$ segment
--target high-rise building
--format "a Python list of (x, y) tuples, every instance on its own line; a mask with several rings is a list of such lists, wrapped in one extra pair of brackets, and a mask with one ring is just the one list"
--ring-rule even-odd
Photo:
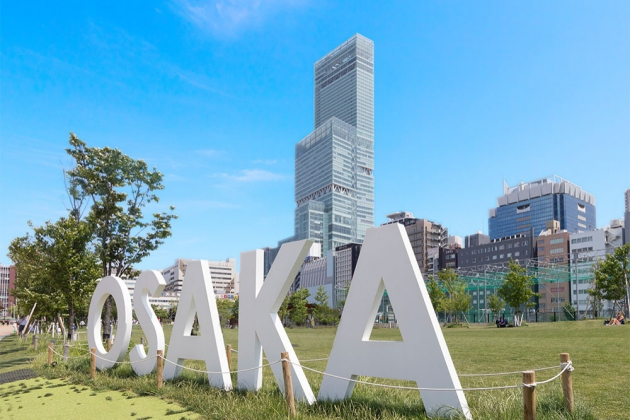
[(478, 231), (477, 233), (471, 235), (467, 235), (465, 238), (465, 246), (466, 248), (473, 247), (480, 245), (484, 245), (490, 243), (490, 238), (488, 235), (484, 235), (482, 232)]
[(521, 264), (525, 261), (534, 257), (534, 248), (532, 231), (530, 230), (529, 234), (520, 234), (491, 241), (490, 243), (464, 248), (459, 251), (458, 260), (458, 267), (461, 268), (473, 269), (478, 272), (483, 272), (485, 266), (504, 264), (513, 261)]
[[(622, 236), (623, 228), (618, 220), (613, 220), (610, 225), (603, 228), (570, 235), (570, 254), (571, 260), (570, 264), (571, 292), (571, 302), (576, 308), (580, 316), (589, 311), (594, 309), (588, 290), (592, 288), (595, 264), (605, 258), (607, 254), (613, 253), (616, 248), (622, 245)], [(613, 316), (613, 302), (604, 300), (603, 305), (604, 315)]]
[(389, 221), (383, 224), (399, 223), (404, 225), (412, 247), (419, 268), (422, 274), (426, 276), (430, 272), (434, 272), (434, 255), (429, 258), (431, 248), (441, 248), (447, 246), (448, 229), (437, 223), (424, 219), (415, 218), (411, 212), (398, 212), (387, 215)]
[(561, 229), (574, 233), (596, 229), (596, 216), (595, 197), (573, 184), (557, 176), (553, 176), (511, 187), (504, 183), (504, 195), (498, 198), (498, 207), (489, 210), (489, 239), (494, 240), (520, 234), (528, 234), (532, 228), (536, 236), (545, 229), (546, 221), (553, 220), (559, 221)]
[[(536, 250), (539, 267), (547, 267), (560, 269), (558, 273), (568, 268), (570, 260), (570, 233), (565, 230), (559, 230), (559, 221), (551, 220), (546, 225), (548, 229), (540, 233), (536, 239)], [(563, 304), (571, 300), (571, 290), (569, 278), (562, 275), (557, 275), (555, 281), (539, 282), (539, 287), (538, 291), (540, 294), (538, 307), (540, 312), (554, 312), (561, 313)]]
[(624, 244), (629, 243), (630, 243), (630, 189), (625, 190), (625, 203), (624, 224), (624, 228), (625, 232), (624, 237)]
[(0, 318), (10, 317), (14, 315), (10, 309), (14, 303), (14, 298), (11, 291), (15, 286), (14, 284), (16, 275), (15, 274), (15, 265), (0, 265)]
[[(239, 277), (236, 271), (236, 260), (233, 258), (229, 258), (223, 261), (207, 261), (213, 284), (213, 288), (216, 295), (233, 295), (239, 293)], [(182, 289), (187, 266), (192, 260), (190, 259), (176, 259), (173, 265), (162, 270), (162, 274), (167, 284), (164, 293), (175, 293), (178, 297)]]
[(322, 256), (344, 244), (363, 241), (366, 230), (374, 225), (374, 185), (373, 170), (374, 166), (373, 41), (357, 34), (315, 63), (315, 98), (314, 121), (315, 130), (295, 145), (295, 234), (292, 240), (311, 239), (322, 244)]
[(342, 306), (346, 299), (347, 295), (359, 257), (362, 246), (361, 244), (353, 243), (340, 246), (335, 249), (334, 275), (335, 279), (335, 294), (334, 307)]

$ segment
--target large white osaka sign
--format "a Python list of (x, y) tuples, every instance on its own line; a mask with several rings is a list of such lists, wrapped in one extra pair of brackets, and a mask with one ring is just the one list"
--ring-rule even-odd
[[(421, 389), (420, 394), (429, 415), (459, 412), (472, 419), (457, 375), (404, 228), (397, 223), (368, 230), (352, 281), (326, 370), (324, 378), (317, 398), (321, 400), (340, 400), (352, 397), (356, 378), (360, 375), (414, 381), (419, 388), (446, 389), (442, 391)], [(256, 391), (262, 387), (263, 350), (270, 364), (279, 360), (281, 352), (288, 352), (292, 363), (292, 378), (295, 396), (312, 405), (316, 400), (277, 312), (313, 242), (304, 240), (283, 245), (263, 284), (263, 250), (241, 253), (238, 348), (239, 352), (237, 388)], [(229, 390), (232, 386), (208, 264), (202, 260), (189, 263), (166, 356), (164, 379), (173, 379), (181, 373), (181, 367), (186, 359), (205, 361), (211, 386)], [(97, 287), (91, 301), (88, 324), (88, 340), (91, 348), (96, 348), (98, 370), (108, 369), (124, 359), (131, 335), (131, 300), (125, 284), (117, 277), (104, 277)], [(159, 296), (165, 287), (163, 276), (158, 271), (144, 271), (138, 279), (135, 290), (135, 309), (140, 325), (148, 339), (150, 356), (165, 348), (164, 334), (149, 303), (149, 296)], [(373, 341), (369, 339), (380, 300), (385, 288), (395, 309), (403, 341)], [(101, 312), (106, 299), (110, 295), (115, 299), (118, 311), (117, 337), (110, 351), (106, 352), (101, 340)], [(156, 359), (147, 355), (140, 344), (129, 352), (133, 368), (138, 375), (150, 374), (156, 368)], [(283, 376), (280, 364), (276, 362), (271, 367), (280, 390), (284, 392)], [(199, 320), (200, 336), (192, 336), (191, 332), (195, 313)]]

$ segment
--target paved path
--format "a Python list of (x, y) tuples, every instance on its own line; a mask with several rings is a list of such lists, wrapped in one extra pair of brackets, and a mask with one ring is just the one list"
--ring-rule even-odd
[(13, 333), (13, 326), (11, 325), (0, 325), (0, 340), (5, 336), (9, 335)]

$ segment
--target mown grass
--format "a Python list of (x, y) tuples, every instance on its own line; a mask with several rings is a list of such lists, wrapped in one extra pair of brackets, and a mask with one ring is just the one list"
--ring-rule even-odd
[(175, 420), (189, 420), (198, 418), (197, 414), (182, 409), (157, 398), (139, 398), (133, 393), (107, 390), (94, 392), (88, 386), (78, 385), (71, 385), (60, 379), (52, 379), (35, 378), (0, 385), (0, 419), (35, 419), (44, 418), (48, 420), (102, 418), (118, 419), (122, 418), (141, 419), (156, 419), (171, 418)]
[[(560, 352), (569, 352), (576, 369), (573, 373), (576, 409), (573, 414), (566, 413), (562, 401), (560, 380), (537, 387), (537, 410), (539, 419), (630, 419), (630, 338), (629, 326), (605, 327), (598, 321), (573, 322), (532, 324), (521, 328), (498, 329), (493, 327), (475, 326), (468, 329), (442, 329), (459, 374), (516, 371), (558, 365)], [(79, 343), (71, 351), (71, 356), (81, 356), (64, 363), (59, 360), (55, 368), (46, 367), (45, 338), (40, 341), (40, 353), (32, 363), (37, 372), (46, 377), (66, 378), (70, 383), (88, 385), (96, 390), (113, 389), (133, 392), (139, 395), (156, 395), (168, 401), (174, 401), (208, 419), (283, 418), (287, 415), (286, 405), (269, 369), (265, 367), (262, 391), (257, 393), (237, 391), (226, 392), (209, 387), (205, 375), (189, 371), (157, 390), (155, 374), (138, 378), (128, 364), (98, 374), (95, 381), (90, 380), (87, 345)], [(357, 385), (351, 400), (335, 403), (319, 402), (311, 406), (298, 404), (298, 417), (305, 419), (378, 419), (427, 418), (418, 391), (394, 390)], [(521, 389), (465, 392), (473, 415), (477, 419), (521, 419), (523, 414)], [(332, 328), (310, 329), (295, 328), (287, 330), (299, 359), (304, 360), (328, 357), (336, 330)], [(518, 384), (522, 381), (520, 373), (515, 375), (477, 378), (461, 377), (462, 387), (480, 387)], [(398, 330), (374, 329), (372, 339), (400, 340)], [(225, 343), (238, 349), (237, 330), (223, 330)], [(322, 382), (321, 374), (305, 371), (316, 395)], [(381, 383), (414, 386), (414, 383), (375, 378), (360, 378)], [(326, 361), (315, 361), (302, 364), (323, 371), (326, 367)], [(557, 370), (537, 372), (537, 381), (544, 380), (556, 374)], [(131, 344), (140, 343), (141, 330), (134, 327)], [(185, 365), (198, 369), (205, 369), (203, 362), (187, 361)], [(233, 370), (237, 368), (238, 354), (233, 353)], [(172, 328), (165, 326), (167, 341)], [(2, 343), (10, 337), (0, 342), (0, 354), (7, 343)], [(236, 385), (236, 375), (231, 376)]]

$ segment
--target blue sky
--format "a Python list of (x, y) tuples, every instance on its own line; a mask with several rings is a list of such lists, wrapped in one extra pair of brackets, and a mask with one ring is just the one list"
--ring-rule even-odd
[(255, 248), (270, 246), (293, 233), (293, 146), (313, 129), (313, 63), (357, 31), (375, 41), (375, 217), (379, 225), (388, 213), (404, 210), (447, 226), (451, 234), (463, 236), (480, 230), (487, 233), (487, 210), (495, 205), (504, 181), (511, 185), (557, 174), (596, 196), (598, 228), (624, 215), (623, 192), (630, 187), (630, 1), (543, 1), (429, 1), (389, 2), (281, 0), (259, 1), (177, 1), (123, 2), (112, 4), (85, 2), (43, 2), (36, 5), (3, 1), (0, 12), (0, 263), (10, 263), (6, 253), (10, 239), (28, 232), (27, 220), (40, 224), (66, 215), (62, 169), (72, 165), (65, 153), (70, 130), (92, 146), (115, 146), (134, 158), (143, 159), (166, 175), (159, 209), (174, 205), (180, 218), (173, 225), (173, 236), (137, 268), (165, 268), (176, 258), (226, 259)]

